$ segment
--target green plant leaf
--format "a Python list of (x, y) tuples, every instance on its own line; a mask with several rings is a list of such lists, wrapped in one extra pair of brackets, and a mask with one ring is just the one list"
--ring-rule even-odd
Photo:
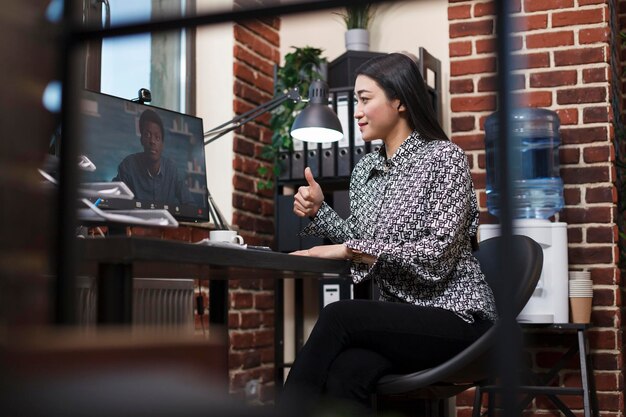
[(374, 14), (374, 6), (369, 3), (365, 3), (346, 7), (343, 13), (335, 13), (343, 18), (347, 29), (368, 29)]
[[(322, 56), (322, 49), (306, 46), (304, 47), (291, 47), (295, 50), (285, 55), (285, 64), (277, 69), (275, 88), (276, 93), (284, 92), (292, 88), (298, 88), (301, 96), (306, 97), (311, 81), (323, 78), (319, 70), (328, 61)], [(305, 107), (305, 103), (296, 103), (287, 101), (271, 112), (270, 127), (273, 131), (271, 144), (265, 146), (262, 151), (261, 156), (273, 164), (273, 170), (261, 170), (262, 166), (256, 171), (265, 180), (258, 183), (258, 190), (269, 189), (273, 186), (272, 177), (280, 175), (280, 166), (278, 162), (278, 155), (281, 150), (293, 150), (293, 145), (290, 130), (298, 112)]]

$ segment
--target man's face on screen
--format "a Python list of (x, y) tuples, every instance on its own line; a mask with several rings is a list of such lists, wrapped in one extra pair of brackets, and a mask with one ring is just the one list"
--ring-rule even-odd
[(152, 161), (156, 161), (160, 160), (163, 147), (163, 136), (159, 125), (153, 122), (146, 122), (141, 137), (141, 143), (144, 149), (145, 155)]

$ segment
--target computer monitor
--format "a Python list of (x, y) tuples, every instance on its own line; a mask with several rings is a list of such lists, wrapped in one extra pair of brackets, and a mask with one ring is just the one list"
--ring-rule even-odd
[(203, 222), (209, 220), (206, 179), (206, 166), (203, 141), (203, 124), (200, 118), (91, 91), (83, 91), (80, 103), (81, 114), (79, 128), (80, 153), (93, 163), (95, 170), (81, 170), (80, 183), (124, 182), (134, 194), (133, 200), (101, 196), (98, 207), (104, 209), (166, 209), (178, 220)]

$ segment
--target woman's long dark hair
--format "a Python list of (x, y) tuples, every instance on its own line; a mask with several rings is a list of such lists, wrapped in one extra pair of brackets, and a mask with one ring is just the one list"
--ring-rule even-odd
[(383, 56), (375, 57), (367, 61), (357, 68), (356, 75), (364, 75), (376, 81), (383, 90), (389, 100), (397, 99), (406, 107), (408, 114), (408, 121), (411, 128), (419, 133), (426, 140), (449, 140), (437, 120), (423, 79), (416, 63), (413, 59), (401, 53), (392, 53)]

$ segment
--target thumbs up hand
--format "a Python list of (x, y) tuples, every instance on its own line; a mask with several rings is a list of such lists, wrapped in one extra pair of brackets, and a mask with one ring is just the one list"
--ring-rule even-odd
[(315, 180), (310, 168), (308, 166), (304, 172), (305, 178), (308, 184), (309, 185), (299, 187), (297, 194), (294, 197), (294, 208), (293, 210), (296, 215), (300, 217), (314, 217), (317, 213), (321, 205), (324, 200), (324, 196), (320, 186)]

